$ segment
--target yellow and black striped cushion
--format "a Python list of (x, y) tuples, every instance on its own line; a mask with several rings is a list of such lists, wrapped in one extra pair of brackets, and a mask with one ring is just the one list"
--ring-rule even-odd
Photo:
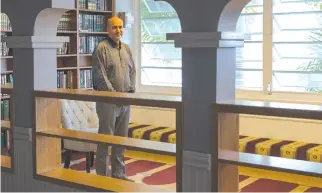
[(239, 141), (239, 151), (242, 152), (257, 154), (274, 156), (300, 160), (305, 160), (315, 162), (322, 162), (322, 145), (320, 144), (301, 142), (297, 141), (283, 140), (264, 138), (253, 137), (247, 136), (240, 136)]
[(144, 125), (140, 124), (130, 123), (129, 127), (129, 131), (128, 133), (129, 137), (138, 139), (142, 139), (156, 141), (171, 143), (175, 144), (176, 142), (176, 130), (173, 128), (156, 126), (148, 125)]
[[(239, 152), (251, 153), (255, 154), (268, 155), (272, 156), (289, 158), (291, 159), (306, 160), (314, 162), (322, 162), (322, 144), (309, 143), (294, 141), (283, 140), (264, 138), (255, 137), (249, 136), (239, 136)], [(166, 127), (130, 123), (129, 130), (129, 137), (133, 138), (157, 141), (171, 143), (176, 144), (176, 136), (175, 129)]]

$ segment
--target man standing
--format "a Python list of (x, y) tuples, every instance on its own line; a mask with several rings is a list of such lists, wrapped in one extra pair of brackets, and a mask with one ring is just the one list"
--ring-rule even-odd
[[(107, 39), (100, 42), (95, 49), (92, 56), (92, 71), (93, 89), (100, 91), (120, 92), (135, 93), (135, 88), (136, 70), (132, 55), (129, 46), (120, 41), (123, 34), (123, 21), (117, 17), (111, 17), (107, 23), (107, 29), (108, 35)], [(128, 137), (128, 127), (130, 119), (130, 106), (123, 106), (119, 105), (96, 102), (96, 109), (99, 120), (99, 133), (103, 134)], [(112, 173), (112, 177), (130, 181), (126, 176), (124, 158), (124, 154), (125, 148), (117, 147), (112, 147), (112, 155), (111, 159)], [(106, 145), (98, 145), (96, 156), (96, 173), (99, 175), (110, 176), (108, 165), (109, 160), (108, 151), (109, 147)]]

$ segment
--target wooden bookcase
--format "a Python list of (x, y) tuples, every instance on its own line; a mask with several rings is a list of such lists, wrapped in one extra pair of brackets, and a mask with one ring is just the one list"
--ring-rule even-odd
[[(57, 36), (69, 36), (70, 40), (61, 48), (57, 50), (57, 88), (84, 89), (92, 89), (91, 72), (91, 54), (98, 41), (107, 36), (106, 27), (106, 23), (107, 19), (115, 15), (115, 0), (75, 0), (75, 9), (66, 12), (61, 18), (57, 30)], [(12, 49), (7, 48), (6, 42), (1, 41), (1, 84), (12, 83), (14, 82), (13, 59)], [(8, 16), (1, 12), (1, 24), (0, 22), (1, 37), (12, 35), (12, 29)], [(1, 94), (1, 120), (10, 120), (9, 113), (9, 102), (10, 96)]]
[[(57, 49), (57, 72), (58, 88), (85, 89), (92, 89), (91, 76), (91, 54), (98, 41), (107, 36), (106, 27), (106, 21), (115, 14), (114, 9), (114, 0), (76, 0), (75, 5), (76, 5), (75, 9), (67, 12), (62, 16), (57, 29), (57, 36), (70, 36), (70, 42), (64, 44), (63, 48)], [(13, 79), (12, 50), (7, 48), (6, 43), (2, 41), (1, 48), (1, 84), (12, 83)], [(10, 22), (8, 18), (5, 14), (1, 13), (1, 36), (10, 36), (12, 32)], [(65, 76), (61, 76), (63, 72)], [(5, 96), (1, 98), (4, 100)]]

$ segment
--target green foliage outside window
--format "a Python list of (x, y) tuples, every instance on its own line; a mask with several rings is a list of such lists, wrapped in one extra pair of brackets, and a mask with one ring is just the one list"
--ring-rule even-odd
[[(299, 70), (310, 72), (319, 73), (321, 73), (321, 77), (322, 75), (322, 59), (320, 58), (318, 59), (314, 59), (312, 60), (308, 63), (300, 67)], [(322, 42), (322, 30), (317, 30), (319, 31), (312, 31), (311, 34), (310, 39), (313, 41), (318, 41)], [(315, 8), (319, 8), (321, 12), (322, 10), (322, 2), (319, 0), (313, 0), (315, 1), (309, 0), (311, 1), (307, 1), (307, 3)], [(307, 91), (309, 92), (318, 93), (322, 93), (322, 88), (308, 88)], [(319, 52), (317, 53), (322, 53), (322, 49), (320, 49), (315, 51)], [(322, 58), (322, 55), (321, 56)]]
[[(144, 0), (140, 0), (141, 14), (141, 19), (151, 19), (156, 18), (154, 19), (165, 18), (171, 18), (177, 17), (177, 16), (176, 12), (168, 12), (154, 13), (150, 13), (145, 3), (144, 4)], [(164, 36), (150, 36), (147, 30), (143, 25), (143, 22), (141, 22), (141, 30), (142, 28), (141, 35), (141, 41), (144, 42), (167, 42), (165, 34)]]

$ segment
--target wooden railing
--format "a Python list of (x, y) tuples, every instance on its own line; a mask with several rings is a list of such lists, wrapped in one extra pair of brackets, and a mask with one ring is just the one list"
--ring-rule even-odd
[[(114, 145), (123, 146), (129, 149), (168, 155), (176, 155), (177, 169), (177, 191), (181, 191), (182, 185), (182, 126), (182, 105), (180, 97), (167, 97), (154, 95), (116, 93), (78, 90), (54, 89), (52, 90), (34, 91), (35, 103), (35, 122), (33, 134), (33, 143), (34, 171), (36, 178), (45, 181), (52, 183), (59, 183), (78, 188), (88, 187), (100, 190), (105, 190), (118, 192), (147, 191), (168, 191), (166, 190), (121, 180), (61, 168), (61, 143), (60, 139), (69, 139), (98, 144), (100, 143)], [(245, 166), (308, 176), (318, 177), (322, 177), (322, 163), (313, 162), (261, 155), (242, 153), (238, 151), (239, 131), (239, 114), (248, 114), (279, 117), (310, 119), (322, 120), (322, 107), (317, 105), (303, 105), (284, 103), (258, 102), (248, 101), (229, 101), (227, 102), (217, 102), (214, 106), (214, 119), (215, 129), (213, 135), (215, 139), (213, 144), (212, 161), (212, 192), (229, 191), (234, 192), (239, 191), (238, 166)], [(176, 109), (176, 127), (177, 145), (172, 144), (121, 137), (90, 133), (86, 133), (60, 128), (60, 110), (59, 99), (79, 100), (88, 101), (95, 101), (127, 105), (149, 106), (154, 107), (172, 108)], [(12, 89), (2, 87), (2, 92), (12, 94)], [(6, 162), (12, 165), (13, 161), (5, 158), (2, 163)], [(9, 122), (2, 122), (2, 127), (8, 127)]]
[[(166, 191), (172, 191), (158, 188), (151, 186), (95, 175), (67, 169), (61, 168), (61, 139), (67, 139), (98, 144), (106, 144), (125, 147), (129, 149), (160, 154), (176, 156), (177, 174), (177, 191), (181, 191), (182, 157), (182, 116), (181, 97), (168, 97), (155, 95), (133, 94), (110, 92), (82, 90), (56, 89), (51, 90), (34, 91), (35, 103), (35, 126), (33, 143), (34, 161), (34, 171), (36, 178), (44, 181), (62, 183), (77, 188), (88, 187), (100, 190), (117, 192)], [(167, 108), (172, 108), (176, 110), (176, 136), (177, 143), (175, 144), (129, 138), (77, 131), (60, 128), (60, 104), (59, 99), (83, 101), (105, 102), (111, 104), (128, 105), (145, 106)]]
[[(239, 183), (238, 178), (238, 166), (245, 166), (275, 171), (279, 171), (294, 174), (298, 174), (306, 176), (322, 177), (322, 163), (313, 162), (262, 155), (258, 155), (246, 153), (242, 153), (238, 151), (239, 127), (239, 114), (248, 114), (279, 117), (322, 120), (322, 106), (314, 105), (304, 105), (284, 103), (265, 102), (243, 101), (230, 101), (226, 102), (217, 102), (214, 106), (215, 111), (214, 120), (215, 128), (214, 135), (218, 140), (214, 140), (213, 149), (212, 172), (214, 179), (219, 179), (213, 182), (212, 191), (218, 192), (225, 191), (234, 192), (239, 191), (238, 187)], [(321, 142), (322, 140), (322, 127), (321, 129)]]
[[(6, 120), (1, 120), (1, 130), (3, 131), (5, 130), (9, 135), (9, 139), (8, 139), (10, 144), (9, 153), (9, 155), (1, 155), (1, 167), (2, 171), (11, 172), (13, 172), (13, 160), (14, 162), (13, 155), (13, 150), (14, 146), (12, 142), (12, 126), (10, 121)], [(1, 94), (5, 94), (12, 95), (13, 90), (11, 84), (6, 84), (1, 86)], [(10, 100), (10, 106), (9, 104), (10, 110), (10, 116), (12, 119), (12, 109), (13, 107), (12, 100)]]

